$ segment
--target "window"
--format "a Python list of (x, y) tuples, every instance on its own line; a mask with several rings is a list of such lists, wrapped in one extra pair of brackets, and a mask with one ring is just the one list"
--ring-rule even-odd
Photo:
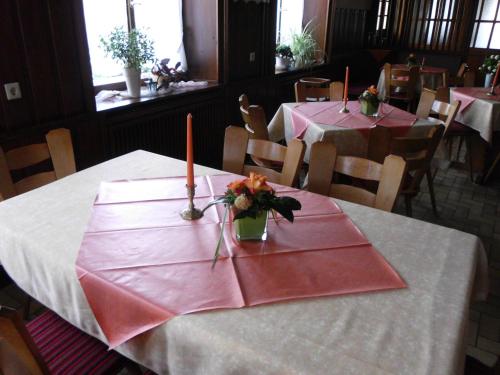
[(387, 29), (387, 25), (389, 10), (390, 0), (379, 0), (379, 3), (377, 17), (376, 30), (379, 31), (385, 30)]
[(470, 47), (490, 49), (500, 49), (500, 0), (479, 0), (475, 18), (474, 27)]
[[(116, 27), (121, 26), (128, 30), (135, 28), (145, 31), (154, 42), (155, 54), (158, 59), (170, 58), (171, 66), (180, 61), (183, 69), (187, 71), (187, 66), (183, 43), (182, 0), (83, 0), (86, 27), (93, 78), (95, 86), (122, 81), (122, 67), (119, 62), (113, 61), (110, 57), (106, 57), (100, 46), (100, 36), (106, 37)], [(149, 71), (150, 67), (143, 67), (143, 71)]]
[(289, 44), (291, 41), (291, 36), (295, 33), (300, 33), (302, 29), (302, 24), (304, 8), (304, 0), (278, 0), (277, 17), (276, 44)]

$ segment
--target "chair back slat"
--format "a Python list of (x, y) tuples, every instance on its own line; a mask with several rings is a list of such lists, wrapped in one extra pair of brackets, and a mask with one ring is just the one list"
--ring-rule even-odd
[(282, 170), (281, 175), (281, 184), (288, 186), (294, 186), (298, 185), (299, 176), (302, 166), (306, 147), (304, 141), (297, 139), (293, 139), (288, 142), (286, 156), (284, 161)]
[(239, 98), (239, 104), (243, 109), (248, 110), (249, 105), (249, 100), (246, 94), (241, 94)]
[(436, 92), (432, 90), (427, 89), (423, 89), (420, 98), (416, 113), (417, 118), (425, 118), (429, 117), (434, 101), (436, 98)]
[(243, 170), (249, 138), (248, 132), (244, 128), (233, 126), (225, 128), (225, 137), (223, 151), (223, 162), (222, 169), (225, 171), (236, 174), (243, 174)]
[(250, 139), (248, 143), (247, 149), (247, 153), (260, 159), (279, 162), (284, 162), (287, 152), (287, 147), (281, 145), (277, 143), (256, 139)]
[(415, 98), (416, 86), (419, 74), (419, 68), (415, 66), (408, 69), (393, 69), (391, 64), (387, 63), (384, 66), (385, 90), (385, 99), (387, 100), (394, 96), (397, 88), (402, 90), (397, 97), (399, 99), (403, 99), (407, 101), (411, 101)]
[(331, 182), (333, 178), (335, 164), (337, 156), (335, 146), (330, 142), (317, 142), (312, 145), (310, 153), (310, 157), (308, 179), (308, 189), (309, 191), (328, 196), (329, 194)]
[(2, 148), (0, 146), (0, 193), (3, 199), (7, 199), (12, 197), (16, 195), (16, 190), (13, 182), (11, 176), (5, 155)]
[(48, 146), (46, 143), (41, 143), (39, 144), (34, 144), (17, 148), (6, 152), (6, 158), (9, 170), (16, 170), (26, 168), (26, 167), (40, 163), (46, 160), (50, 159), (50, 154)]
[(297, 81), (294, 85), (296, 102), (317, 101), (330, 101), (330, 79), (325, 78), (313, 77), (304, 77)]
[(29, 176), (14, 183), (15, 188), (17, 193), (21, 194), (45, 185), (52, 182), (56, 181), (57, 179), (55, 171), (50, 171), (46, 172), (43, 172)]
[(329, 92), (330, 101), (341, 101), (343, 100), (344, 90), (344, 83), (340, 81), (335, 81), (330, 84), (330, 94)]
[(343, 200), (360, 204), (366, 206), (371, 207), (375, 207), (376, 198), (376, 194), (362, 188), (350, 185), (338, 184), (332, 184), (330, 187), (329, 195), (336, 198)]
[(370, 160), (357, 157), (347, 156), (337, 156), (335, 167), (335, 172), (341, 173), (355, 178), (359, 178), (367, 180), (378, 181), (380, 180), (382, 169), (382, 165), (379, 163)]
[(388, 155), (385, 159), (383, 164), (376, 196), (374, 204), (374, 207), (386, 211), (392, 211), (402, 187), (407, 167), (404, 159), (398, 156), (392, 155)]
[(244, 109), (241, 105), (240, 110), (243, 120), (246, 124), (246, 128), (250, 134), (250, 138), (255, 139), (260, 139), (269, 140), (269, 135), (267, 127), (267, 123), (264, 110), (261, 106), (255, 105), (249, 105), (248, 109)]

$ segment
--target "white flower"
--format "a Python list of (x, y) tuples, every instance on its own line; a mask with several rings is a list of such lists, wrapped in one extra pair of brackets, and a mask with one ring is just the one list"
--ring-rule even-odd
[(243, 211), (248, 209), (252, 204), (252, 200), (248, 198), (245, 194), (242, 194), (237, 197), (234, 202), (234, 206), (238, 209)]
[(500, 60), (500, 55), (496, 55), (495, 58), (496, 60)]

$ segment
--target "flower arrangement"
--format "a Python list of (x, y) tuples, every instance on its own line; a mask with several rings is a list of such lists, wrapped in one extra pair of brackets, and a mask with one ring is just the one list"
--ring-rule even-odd
[(291, 222), (295, 221), (293, 211), (302, 209), (299, 201), (291, 197), (285, 196), (276, 196), (275, 192), (271, 186), (267, 184), (267, 177), (251, 172), (249, 177), (242, 180), (238, 180), (229, 184), (226, 193), (222, 197), (210, 202), (204, 210), (215, 204), (224, 204), (225, 210), (221, 232), (214, 256), (213, 265), (215, 265), (219, 255), (220, 246), (223, 238), (224, 225), (226, 221), (229, 210), (232, 210), (234, 215), (233, 219), (235, 222), (246, 218), (256, 219), (264, 214), (265, 218), (265, 222), (267, 222), (267, 212), (271, 211), (276, 220), (274, 210)]
[(156, 62), (151, 71), (151, 73), (155, 76), (156, 86), (156, 91), (158, 91), (162, 88), (168, 88), (171, 82), (179, 82), (187, 79), (187, 74), (180, 68), (182, 63), (177, 62), (175, 66), (171, 69), (168, 65), (171, 59), (168, 58), (164, 58), (160, 62)]
[(494, 74), (500, 61), (500, 55), (491, 55), (486, 57), (483, 63), (478, 69), (486, 74)]
[(359, 98), (361, 105), (361, 113), (362, 113), (368, 116), (372, 116), (377, 114), (380, 101), (378, 97), (378, 92), (377, 88), (373, 85), (372, 85), (361, 94)]

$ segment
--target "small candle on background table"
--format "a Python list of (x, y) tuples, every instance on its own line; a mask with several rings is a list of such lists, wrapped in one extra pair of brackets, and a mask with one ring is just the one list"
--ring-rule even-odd
[(347, 104), (348, 98), (348, 94), (349, 76), (349, 68), (350, 67), (346, 66), (345, 80), (344, 87), (344, 106), (348, 105)]
[(187, 187), (194, 187), (194, 182), (193, 159), (193, 151), (192, 128), (192, 115), (189, 113), (187, 116), (187, 152), (186, 156), (187, 168)]

